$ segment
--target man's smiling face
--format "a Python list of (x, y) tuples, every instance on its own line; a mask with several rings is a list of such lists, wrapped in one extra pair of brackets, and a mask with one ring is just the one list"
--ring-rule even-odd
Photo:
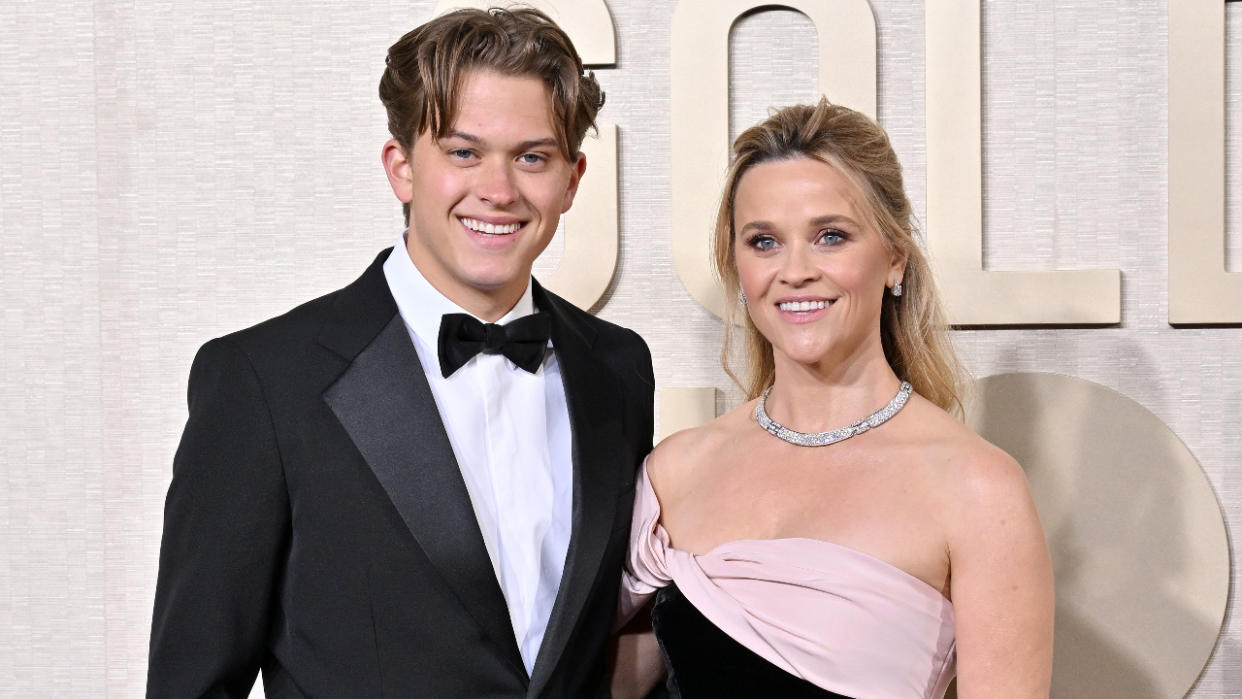
[(384, 161), (395, 194), (410, 205), (408, 252), (421, 273), (444, 295), (484, 320), (495, 320), (509, 310), (526, 288), (534, 260), (549, 244), (561, 216), (571, 205), (586, 161), (568, 162), (561, 151), (554, 127), (549, 90), (537, 77), (509, 76), (485, 70), (469, 72), (462, 80), (456, 117), (449, 132), (438, 142), (428, 130), (419, 135), (407, 157), (394, 140), (385, 145)]

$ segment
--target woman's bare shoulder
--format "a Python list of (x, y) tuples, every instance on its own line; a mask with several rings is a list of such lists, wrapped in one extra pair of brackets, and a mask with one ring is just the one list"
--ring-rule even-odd
[(1005, 451), (989, 442), (959, 420), (933, 404), (921, 398), (911, 403), (909, 438), (927, 458), (926, 465), (931, 475), (944, 486), (944, 494), (964, 504), (980, 505), (987, 501), (996, 499), (1029, 498), (1024, 471), (1019, 464)]
[(693, 482), (698, 472), (715, 462), (721, 452), (729, 448), (730, 442), (735, 439), (739, 429), (744, 421), (750, 415), (751, 401), (702, 425), (682, 430), (666, 437), (657, 444), (647, 461), (647, 472), (654, 488), (660, 493), (679, 489), (685, 483)]
[(942, 511), (948, 518), (945, 525), (961, 534), (980, 531), (979, 524), (1016, 515), (1029, 520), (1034, 511), (1026, 475), (1021, 466), (1013, 457), (975, 432), (971, 428), (928, 402), (916, 429), (925, 431), (924, 436), (931, 448), (927, 449), (929, 474), (934, 478), (943, 506)]

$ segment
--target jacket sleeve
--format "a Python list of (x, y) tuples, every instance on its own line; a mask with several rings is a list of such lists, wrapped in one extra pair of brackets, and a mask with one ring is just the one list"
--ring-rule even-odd
[(641, 454), (637, 466), (641, 466), (642, 461), (652, 448), (654, 440), (654, 401), (655, 381), (651, 353), (644, 339), (635, 332), (630, 331), (634, 341), (635, 351), (634, 371), (640, 379), (637, 404), (639, 416), (639, 438)]
[(246, 697), (266, 655), (274, 620), (275, 598), (289, 540), (289, 501), (273, 422), (258, 375), (244, 353), (226, 338), (204, 344), (195, 358), (189, 380), (189, 417), (174, 459), (173, 478), (167, 495), (149, 657), (147, 697)]

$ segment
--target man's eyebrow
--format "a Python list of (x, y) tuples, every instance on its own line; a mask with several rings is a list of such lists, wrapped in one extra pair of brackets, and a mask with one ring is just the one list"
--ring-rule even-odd
[[(524, 151), (544, 147), (551, 147), (555, 148), (559, 147), (558, 141), (552, 137), (544, 137), (546, 138), (534, 139), (520, 142), (517, 146), (517, 150)], [(476, 145), (484, 142), (482, 138), (466, 132), (455, 130), (450, 130), (445, 137), (459, 139)]]
[(542, 147), (558, 147), (558, 143), (556, 139), (547, 136), (546, 138), (524, 141), (519, 144), (519, 150), (529, 150)]
[(451, 129), (446, 135), (447, 138), (457, 138), (472, 143), (481, 143), (483, 139), (468, 133)]

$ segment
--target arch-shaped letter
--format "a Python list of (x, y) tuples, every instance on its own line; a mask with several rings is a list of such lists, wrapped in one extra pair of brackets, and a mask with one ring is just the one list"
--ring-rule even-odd
[(1169, 111), (1168, 115), (1169, 187), (1168, 232), (1169, 240), (1168, 299), (1170, 324), (1242, 324), (1242, 274), (1226, 272), (1225, 247), (1225, 4), (1219, 0), (1178, 0), (1168, 5)]
[(786, 0), (782, 2), (755, 0), (681, 0), (674, 11), (671, 54), (672, 80), (672, 140), (673, 248), (674, 264), (683, 283), (694, 299), (720, 317), (723, 313), (723, 297), (710, 260), (710, 231), (729, 157), (729, 107), (728, 45), (730, 28), (741, 15), (753, 10), (783, 7), (799, 11), (811, 19), (818, 31), (819, 89), (835, 102), (876, 116), (876, 25), (868, 0)]
[[(618, 168), (617, 127), (613, 124), (599, 123), (597, 138), (589, 133), (581, 148), (589, 164), (571, 210), (563, 219), (565, 241), (562, 259), (554, 271), (540, 278), (545, 286), (581, 308), (592, 309), (608, 289), (617, 265), (619, 248), (617, 172)], [(524, 4), (544, 11), (569, 35), (586, 65), (595, 67), (615, 65), (616, 59), (615, 25), (603, 0), (527, 0)], [(436, 7), (436, 15), (456, 8), (469, 7), (484, 9), (496, 5), (495, 0), (441, 0)]]
[(1104, 325), (1120, 323), (1120, 270), (986, 271), (983, 267), (981, 28), (980, 0), (926, 0), (926, 23), (927, 243), (951, 324), (973, 326), (1063, 324)]

